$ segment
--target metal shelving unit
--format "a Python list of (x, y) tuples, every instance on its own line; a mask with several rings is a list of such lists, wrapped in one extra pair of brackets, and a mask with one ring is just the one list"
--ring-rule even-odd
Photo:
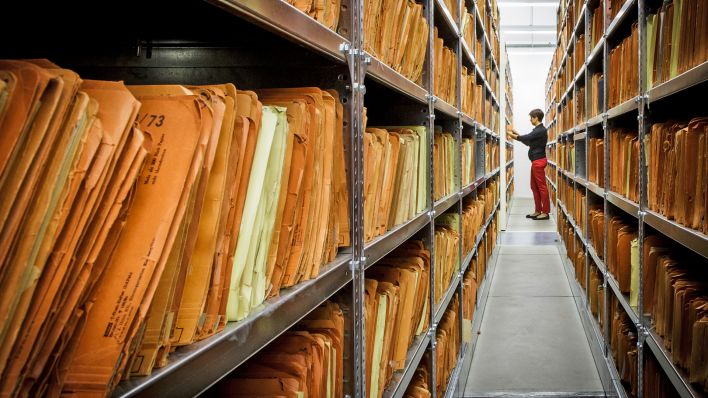
[[(472, 65), (493, 106), (485, 109), (484, 120), (492, 120), (490, 112), (500, 112), (499, 92), (492, 89), (485, 67), (489, 58), (494, 76), (499, 79), (498, 61), (492, 53), (491, 33), (486, 31), (476, 2), (461, 2), (477, 17), (472, 21), (475, 38), (481, 33), (486, 47), (482, 54), (475, 54), (471, 43), (465, 43), (460, 32), (460, 21), (454, 19), (442, 0), (421, 0), (430, 30), (422, 81), (418, 85), (363, 49), (363, 0), (343, 0), (338, 29), (331, 30), (284, 0), (193, 0), (187, 5), (198, 7), (165, 7), (176, 13), (198, 8), (199, 12), (183, 16), (196, 19), (217, 14), (221, 26), (233, 27), (233, 35), (215, 38), (210, 34), (195, 40), (177, 28), (162, 32), (166, 46), (146, 39), (129, 56), (100, 53), (114, 51), (108, 46), (97, 48), (78, 42), (66, 43), (84, 51), (73, 62), (91, 71), (85, 78), (118, 80), (115, 74), (124, 73), (127, 84), (175, 83), (180, 84), (233, 82), (240, 89), (316, 86), (336, 89), (342, 100), (350, 208), (351, 246), (342, 250), (333, 262), (323, 265), (318, 277), (282, 290), (279, 296), (268, 300), (241, 321), (228, 323), (224, 331), (204, 340), (179, 348), (170, 355), (168, 364), (147, 377), (134, 377), (119, 384), (113, 397), (142, 397), (198, 395), (237, 368), (325, 301), (336, 295), (346, 301), (344, 354), (345, 395), (355, 398), (366, 397), (366, 378), (363, 291), (366, 270), (412, 237), (421, 235), (432, 255), (430, 282), (434, 282), (434, 216), (455, 208), (467, 194), (486, 187), (490, 178), (496, 178), (501, 170), (476, 169), (483, 177), (436, 203), (432, 199), (434, 165), (432, 159), (435, 116), (453, 127), (459, 145), (463, 126), (470, 129), (477, 138), (482, 132), (500, 141), (498, 122), (487, 124), (497, 126), (494, 132), (460, 111), (461, 89), (459, 83), (453, 104), (436, 98), (432, 91), (435, 66), (433, 52), (433, 27), (438, 26), (452, 33), (450, 41), (459, 65), (464, 57)], [(390, 125), (424, 125), (428, 131), (428, 180), (426, 210), (369, 242), (364, 242), (363, 137), (363, 110), (367, 107), (369, 120), (385, 119), (388, 115), (374, 115), (376, 107), (393, 106)], [(416, 338), (409, 349), (404, 369), (395, 373), (392, 381), (385, 387), (384, 397), (399, 398), (403, 396), (425, 352), (435, 353), (436, 324), (461, 284), (463, 273), (457, 273), (440, 306), (429, 305), (430, 328)], [(500, 208), (499, 201), (492, 210), (465, 265), (458, 264), (464, 272), (480, 246), (486, 244), (485, 233)], [(41, 54), (68, 68), (73, 67), (69, 53), (56, 49), (57, 54)], [(253, 53), (244, 40), (235, 39), (242, 29), (264, 45)], [(464, 345), (459, 364), (472, 357), (474, 346)], [(434, 398), (436, 359), (432, 354), (431, 384)], [(484, 160), (485, 140), (477, 140), (477, 154)], [(141, 14), (137, 23), (163, 16)], [(27, 58), (35, 58), (33, 46), (26, 46)], [(461, 186), (459, 165), (456, 161), (456, 186)], [(386, 96), (387, 104), (375, 104), (378, 95)], [(281, 72), (291, 67), (299, 69), (290, 74)], [(264, 66), (279, 67), (269, 72)], [(473, 321), (479, 322), (482, 310)], [(458, 366), (457, 378), (463, 367)]]
[[(570, 182), (575, 189), (585, 192), (589, 202), (589, 192), (593, 193), (592, 201), (604, 205), (605, 219), (605, 242), (611, 213), (625, 213), (634, 217), (638, 231), (640, 264), (645, 262), (643, 251), (644, 241), (650, 227), (703, 258), (708, 259), (708, 236), (679, 224), (647, 208), (647, 173), (645, 147), (652, 114), (667, 118), (662, 108), (673, 95), (682, 100), (708, 81), (708, 60), (664, 83), (648, 87), (645, 49), (647, 45), (647, 16), (650, 9), (654, 11), (657, 3), (644, 0), (626, 0), (612, 20), (605, 15), (604, 34), (592, 48), (586, 48), (581, 70), (575, 75), (570, 88), (579, 81), (591, 79), (589, 64), (605, 76), (602, 92), (604, 109), (600, 109), (598, 115), (583, 120), (572, 114), (570, 123), (575, 122), (576, 128), (558, 134), (559, 140), (586, 140), (590, 137), (604, 137), (604, 180), (597, 184), (556, 166), (555, 175)], [(600, 304), (604, 309), (604, 332), (598, 333), (597, 322), (584, 324), (588, 340), (599, 338), (604, 350), (605, 363), (610, 372), (610, 383), (606, 385), (607, 392), (622, 397), (627, 396), (609, 346), (609, 295), (613, 293), (638, 330), (638, 362), (636, 378), (639, 398), (646, 397), (643, 382), (644, 354), (648, 348), (658, 359), (664, 372), (680, 396), (685, 397), (706, 396), (703, 392), (698, 392), (688, 383), (685, 372), (676, 368), (664, 346), (652, 330), (649, 320), (637, 315), (643, 313), (643, 292), (644, 274), (640, 265), (640, 283), (638, 294), (638, 308), (631, 308), (628, 297), (620, 292), (616, 279), (610, 274), (604, 261), (607, 253), (598, 253), (588, 237), (575, 242), (565, 242), (570, 245), (582, 244), (577, 249), (586, 251), (587, 264), (594, 263), (602, 273), (605, 292), (611, 291)], [(617, 193), (605, 188), (610, 186), (610, 157), (609, 132), (612, 127), (631, 127), (635, 122), (639, 135), (640, 148), (639, 169), (639, 203), (631, 201)], [(636, 96), (608, 110), (609, 84), (608, 80), (610, 47), (633, 21), (638, 21), (639, 47), (638, 61), (639, 83)], [(551, 78), (546, 91), (547, 102), (551, 103), (555, 95), (553, 88), (559, 77), (565, 63), (570, 59), (569, 52), (577, 40), (574, 36), (584, 31), (587, 38), (592, 29), (592, 11), (589, 7), (598, 3), (585, 0), (573, 30), (573, 37), (562, 51), (560, 63), (553, 63), (549, 72)], [(575, 165), (581, 173), (588, 163), (589, 152), (582, 149), (576, 153)], [(582, 237), (581, 229), (558, 197), (558, 209), (567, 216), (577, 235)], [(561, 105), (571, 94), (568, 87), (555, 105), (557, 112), (561, 112)], [(564, 27), (568, 22), (566, 8), (557, 40), (560, 45)], [(589, 212), (591, 207), (588, 203), (584, 217), (585, 229), (589, 227)], [(590, 97), (586, 94), (585, 98), (575, 98), (579, 101), (585, 100), (585, 108), (590, 110)], [(589, 281), (589, 268), (587, 265), (585, 279)], [(585, 308), (579, 308), (581, 314), (588, 312)], [(552, 179), (547, 177), (548, 182), (553, 184)]]

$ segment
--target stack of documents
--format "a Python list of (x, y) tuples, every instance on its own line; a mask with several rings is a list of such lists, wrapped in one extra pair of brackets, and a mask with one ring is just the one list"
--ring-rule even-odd
[(644, 356), (645, 360), (643, 378), (645, 392), (651, 392), (651, 395), (645, 393), (645, 395), (658, 398), (670, 398), (676, 396), (676, 390), (667, 375), (650, 350), (644, 350)]
[(664, 347), (670, 351), (673, 362), (688, 373), (690, 381), (696, 384), (699, 390), (708, 391), (708, 379), (706, 355), (708, 351), (708, 272), (700, 265), (701, 259), (684, 256), (659, 236), (649, 236), (644, 240), (645, 269), (645, 313), (650, 315), (657, 334), (663, 338)]
[(585, 225), (585, 216), (586, 212), (587, 202), (586, 192), (584, 187), (576, 183), (575, 190), (575, 204), (573, 208), (573, 217), (575, 221), (577, 226), (580, 227), (583, 234), (583, 236), (587, 236), (587, 233)]
[(430, 398), (432, 395), (429, 383), (430, 377), (430, 372), (428, 369), (429, 358), (427, 350), (426, 355), (421, 361), (412, 378), (404, 395), (404, 398)]
[(367, 369), (367, 385), (368, 397), (380, 398), (395, 372), (404, 368), (408, 350), (412, 344), (415, 337), (427, 330), (429, 314), (429, 290), (430, 254), (421, 241), (412, 240), (405, 243), (393, 252), (377, 262), (374, 266), (366, 270), (365, 293), (366, 356)]
[(460, 221), (459, 214), (455, 213), (446, 213), (435, 219), (435, 270), (434, 302), (439, 303), (449, 286), (454, 276), (459, 270), (459, 251), (460, 237), (459, 233)]
[(478, 281), (476, 271), (477, 256), (475, 256), (469, 266), (463, 278), (463, 297), (466, 299), (463, 308), (463, 320), (472, 321), (476, 307), (477, 297)]
[(453, 18), (453, 22), (458, 20), (458, 14), (457, 1), (451, 0), (443, 0), (444, 3), (447, 9), (450, 13)]
[[(95, 300), (98, 282), (108, 273), (105, 268), (110, 261), (122, 229), (127, 229), (128, 209), (137, 214), (141, 213), (140, 204), (144, 195), (166, 182), (176, 195), (191, 183), (186, 171), (194, 164), (192, 157), (201, 152), (196, 147), (198, 135), (185, 130), (181, 143), (182, 153), (164, 161), (173, 165), (170, 175), (154, 183), (137, 177), (150, 149), (157, 143), (152, 133), (146, 134), (135, 123), (140, 104), (121, 82), (81, 81), (77, 74), (59, 67), (46, 60), (16, 61), (2, 60), (0, 64), (2, 88), (0, 111), (0, 186), (4, 194), (0, 202), (0, 224), (2, 239), (0, 246), (0, 342), (0, 388), (4, 396), (28, 396), (59, 395), (75, 345), (72, 336), (77, 336), (86, 325), (87, 312), (98, 304)], [(147, 281), (166, 237), (153, 237), (143, 222), (144, 227), (134, 238), (146, 241), (154, 255), (143, 258), (137, 266), (145, 272)], [(128, 307), (140, 305), (142, 299), (125, 296), (118, 305), (123, 312), (112, 315), (125, 319)], [(128, 334), (131, 323), (103, 324), (104, 333)], [(124, 289), (136, 293), (136, 274), (131, 280), (115, 281), (111, 291)], [(163, 206), (160, 213), (168, 227), (174, 216), (174, 206)], [(109, 371), (99, 383), (104, 391), (117, 357), (103, 365)], [(110, 356), (117, 347), (112, 337), (102, 347)], [(180, 122), (161, 115), (152, 120), (166, 125)], [(197, 116), (199, 99), (189, 103)], [(175, 141), (166, 139), (161, 148)]]
[(3, 311), (0, 386), (4, 395), (108, 394), (123, 377), (151, 374), (153, 367), (165, 366), (170, 351), (221, 331), (227, 320), (239, 320), (283, 287), (318, 276), (321, 265), (334, 259), (338, 247), (349, 245), (349, 208), (343, 144), (343, 109), (336, 94), (315, 88), (265, 90), (259, 93), (237, 90), (232, 84), (204, 86), (125, 86), (119, 82), (81, 80), (76, 74), (43, 60), (28, 61), (0, 61), (4, 105), (0, 107), (0, 122), (5, 141), (0, 185), (19, 194), (3, 199), (0, 210), (3, 215), (0, 279)]
[(592, 244), (595, 249), (597, 255), (602, 259), (604, 255), (604, 244), (605, 246), (604, 230), (605, 216), (602, 204), (592, 206), (588, 214), (589, 219), (588, 219), (590, 228), (589, 235)]
[(622, 217), (616, 216), (609, 219), (607, 242), (607, 262), (608, 270), (614, 277), (617, 281), (621, 291), (626, 294), (630, 292), (632, 272), (632, 262), (631, 253), (632, 241), (637, 239), (636, 223), (627, 222)]
[(425, 209), (427, 202), (428, 134), (425, 126), (405, 126), (401, 127), (368, 127), (364, 134), (364, 230), (365, 242), (382, 235), (395, 226), (411, 219)]
[(455, 159), (457, 151), (456, 141), (454, 137), (451, 133), (444, 132), (440, 126), (435, 126), (434, 143), (434, 200), (439, 200), (447, 196), (456, 190), (455, 177)]
[(412, 81), (422, 85), (422, 75), (427, 48), (429, 27), (422, 4), (412, 0), (366, 0), (363, 5), (364, 9), (364, 49), (369, 53)]
[(484, 200), (478, 199), (469, 199), (465, 201), (462, 211), (462, 237), (463, 241), (462, 251), (465, 255), (472, 251), (472, 250), (483, 225), (486, 220), (484, 208), (485, 204)]
[(708, 200), (708, 190), (706, 190), (706, 180), (708, 176), (708, 117), (693, 118), (690, 122), (670, 122), (653, 124), (648, 135), (647, 146), (648, 181), (647, 185), (649, 209), (664, 215), (668, 218), (688, 227), (708, 234), (708, 222), (706, 215)]
[[(461, 341), (459, 311), (459, 294), (456, 294), (450, 303), (443, 316), (437, 328), (436, 333), (437, 348), (436, 349), (436, 388), (437, 396), (444, 397), (448, 387), (448, 383), (456, 366), (461, 346)], [(449, 387), (455, 388), (454, 385)]]
[(637, 343), (637, 337), (636, 328), (617, 300), (614, 295), (610, 295), (612, 312), (610, 330), (610, 342), (612, 354), (622, 383), (629, 395), (636, 397), (637, 392), (638, 372)]
[(608, 69), (609, 77), (608, 87), (609, 91), (608, 96), (608, 108), (613, 108), (634, 97), (638, 94), (639, 87), (638, 54), (638, 32), (636, 21), (632, 26), (630, 36), (626, 37), (620, 44), (610, 50)]
[(344, 315), (339, 305), (330, 301), (326, 301), (287, 332), (268, 345), (251, 359), (207, 391), (206, 396), (215, 397), (300, 397), (343, 398), (344, 358)]
[[(639, 202), (639, 157), (640, 145), (637, 131), (620, 128), (610, 130), (609, 145), (610, 143), (610, 189), (614, 192), (619, 194), (635, 202)], [(692, 184), (691, 189), (697, 186)]]
[(604, 138), (588, 138), (588, 179), (602, 188), (604, 185)]
[(478, 84), (475, 69), (468, 70), (466, 66), (462, 66), (461, 73), (461, 106), (462, 112), (476, 120), (482, 120), (482, 107), (484, 95), (482, 84)]
[(596, 116), (600, 114), (603, 109), (604, 105), (604, 75), (600, 72), (596, 72), (591, 74), (590, 80), (590, 84), (588, 88), (588, 94), (590, 105), (588, 117), (591, 118)]
[(605, 293), (603, 285), (603, 275), (597, 266), (590, 266), (590, 279), (588, 291), (588, 298), (590, 310), (594, 317), (598, 321), (601, 328), (604, 318), (603, 312), (604, 310), (604, 295)]
[(653, 86), (673, 78), (708, 60), (708, 31), (704, 22), (708, 16), (708, 6), (702, 0), (673, 0), (662, 5), (656, 13), (647, 16), (647, 41), (648, 45), (647, 60), (647, 88), (652, 88)]
[(576, 88), (575, 95), (577, 99), (573, 100), (575, 107), (575, 118), (576, 122), (580, 123), (586, 121), (585, 92), (585, 86), (580, 87)]
[(476, 180), (476, 175), (475, 170), (476, 166), (475, 161), (476, 147), (474, 138), (463, 138), (462, 141), (461, 163), (462, 175), (462, 185), (467, 186)]
[(602, 37), (604, 33), (604, 29), (603, 8), (600, 3), (591, 13), (590, 30), (591, 28), (591, 52), (599, 42)]
[[(585, 34), (581, 33), (576, 39), (574, 43), (573, 54), (573, 59), (575, 68), (574, 73), (574, 77), (578, 73), (584, 64), (585, 58), (586, 49), (585, 44)], [(577, 96), (581, 100), (577, 102), (584, 103), (584, 96)]]
[(336, 31), (340, 15), (341, 5), (341, 0), (285, 0), (289, 3), (330, 29)]
[(464, 42), (466, 43), (469, 50), (473, 51), (474, 40), (475, 28), (475, 16), (467, 11), (466, 7), (463, 8), (461, 30)]
[(434, 57), (433, 61), (434, 69), (433, 92), (436, 96), (454, 107), (456, 105), (456, 94), (457, 56), (454, 50), (445, 45), (443, 38), (440, 37), (436, 26), (434, 29)]
[[(586, 256), (584, 249), (576, 250), (575, 257), (571, 259), (573, 262), (575, 273), (575, 277), (579, 284), (583, 289), (585, 291), (587, 291), (585, 270)], [(576, 244), (582, 245), (577, 238), (576, 240)]]

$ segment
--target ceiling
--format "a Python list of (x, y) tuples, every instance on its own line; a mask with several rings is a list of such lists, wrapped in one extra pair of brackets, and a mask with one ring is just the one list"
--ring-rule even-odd
[(556, 14), (559, 2), (551, 0), (497, 0), (500, 12), (501, 30), (501, 40), (506, 43), (508, 51), (529, 51), (552, 52), (555, 46), (556, 36)]

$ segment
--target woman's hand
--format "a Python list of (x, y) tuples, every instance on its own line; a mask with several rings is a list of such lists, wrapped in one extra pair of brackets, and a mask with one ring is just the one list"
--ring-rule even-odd
[(506, 129), (507, 133), (507, 138), (512, 140), (516, 140), (518, 136), (518, 135), (511, 125), (508, 125)]

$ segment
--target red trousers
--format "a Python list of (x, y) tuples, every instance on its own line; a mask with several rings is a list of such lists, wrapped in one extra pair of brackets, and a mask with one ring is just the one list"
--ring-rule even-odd
[(532, 161), (530, 181), (531, 189), (533, 193), (535, 204), (535, 213), (550, 213), (550, 203), (548, 190), (545, 177), (545, 168), (547, 164), (547, 158), (543, 158)]

